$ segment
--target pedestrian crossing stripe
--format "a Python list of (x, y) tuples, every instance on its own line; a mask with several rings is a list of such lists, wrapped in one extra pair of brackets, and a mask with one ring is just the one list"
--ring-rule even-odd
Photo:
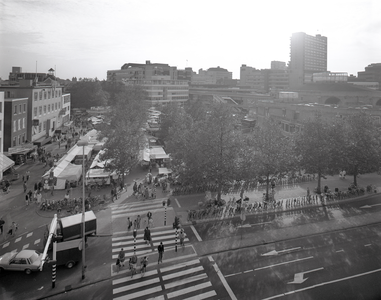
[[(143, 278), (137, 273), (132, 279), (128, 270), (127, 276), (112, 280), (114, 300), (122, 300), (139, 298), (150, 299), (181, 299), (185, 300), (208, 299), (216, 299), (217, 295), (199, 259), (192, 259), (194, 260), (182, 262), (178, 264), (162, 268), (160, 268), (160, 273), (156, 270), (147, 271)], [(196, 292), (200, 294), (195, 295)]]
[[(136, 248), (135, 254), (138, 255), (147, 254), (155, 251), (156, 247), (162, 242), (163, 242), (167, 250), (173, 249), (176, 245), (176, 234), (174, 230), (165, 230), (159, 231), (151, 232), (151, 240), (153, 247), (152, 249), (151, 244), (146, 244), (146, 241), (143, 240), (143, 234), (141, 233), (137, 235), (135, 246), (134, 245), (134, 239), (132, 235), (115, 237), (112, 238), (112, 260), (117, 259), (119, 251), (123, 248), (126, 255), (128, 256), (133, 254)], [(180, 246), (179, 234), (177, 234), (177, 245)], [(184, 241), (189, 243), (189, 239), (185, 236)]]
[[(158, 206), (159, 207), (147, 206), (146, 205), (145, 209), (127, 209), (117, 212), (112, 212), (112, 219), (120, 218), (125, 217), (133, 217), (137, 215), (141, 215), (141, 216), (145, 213), (149, 211), (151, 211), (151, 213), (155, 213), (165, 211), (165, 208)], [(173, 211), (173, 207), (170, 207), (166, 209), (168, 213), (172, 211)]]
[(124, 208), (136, 207), (140, 207), (138, 206), (144, 207), (148, 204), (159, 204), (162, 206), (163, 201), (165, 201), (168, 199), (166, 198), (157, 198), (159, 199), (151, 200), (147, 200), (136, 202), (132, 202), (125, 204), (113, 205), (111, 205), (109, 206), (113, 209)]

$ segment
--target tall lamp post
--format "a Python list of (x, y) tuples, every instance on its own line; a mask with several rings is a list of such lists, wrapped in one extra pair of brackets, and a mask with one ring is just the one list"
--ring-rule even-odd
[(82, 280), (85, 279), (85, 271), (86, 267), (85, 260), (85, 162), (84, 164), (85, 158), (85, 146), (89, 145), (88, 144), (88, 141), (82, 139), (77, 142), (77, 146), (81, 147), (82, 146), (83, 147), (82, 168)]

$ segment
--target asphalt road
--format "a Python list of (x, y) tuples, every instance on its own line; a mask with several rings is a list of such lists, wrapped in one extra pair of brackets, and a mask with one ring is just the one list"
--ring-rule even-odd
[(330, 233), (290, 240), (286, 242), (276, 243), (212, 255), (227, 282), (238, 299), (381, 299), (381, 293), (381, 239), (381, 223), (377, 225)]

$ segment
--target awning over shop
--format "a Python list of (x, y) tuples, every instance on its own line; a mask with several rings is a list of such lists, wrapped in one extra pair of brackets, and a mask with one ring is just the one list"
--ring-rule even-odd
[(169, 155), (167, 155), (162, 147), (152, 147), (154, 148), (150, 148), (150, 159), (168, 159), (169, 157)]
[(16, 147), (10, 147), (8, 150), (8, 155), (17, 154), (26, 154), (36, 150), (37, 147), (31, 143), (26, 144), (20, 145)]
[(10, 168), (15, 164), (15, 162), (6, 156), (2, 153), (0, 153), (0, 168), (1, 172), (4, 172)]
[(53, 137), (48, 136), (50, 137), (44, 137), (46, 136), (42, 137), (34, 141), (33, 144), (39, 146), (39, 147), (44, 145), (50, 142), (52, 138)]
[(158, 174), (160, 175), (164, 174), (163, 175), (171, 174), (172, 172), (172, 170), (171, 169), (163, 168), (158, 168)]

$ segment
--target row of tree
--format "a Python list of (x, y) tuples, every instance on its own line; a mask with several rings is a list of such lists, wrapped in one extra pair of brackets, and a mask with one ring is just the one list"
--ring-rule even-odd
[[(239, 119), (232, 111), (232, 107), (224, 104), (204, 104), (187, 102), (184, 109), (173, 103), (157, 109), (162, 110), (160, 136), (165, 143), (167, 153), (170, 153), (172, 160), (172, 168), (179, 177), (180, 183), (192, 185), (211, 183), (217, 185), (219, 199), (225, 188), (235, 181), (254, 182), (260, 177), (266, 179), (268, 196), (268, 187), (273, 177), (302, 170), (310, 174), (317, 174), (318, 181), (317, 190), (321, 191), (321, 178), (328, 174), (337, 174), (341, 169), (352, 175), (356, 186), (358, 174), (376, 170), (380, 163), (380, 131), (375, 125), (371, 116), (364, 113), (350, 115), (343, 119), (329, 120), (317, 113), (315, 118), (305, 122), (302, 131), (291, 136), (285, 136), (278, 123), (270, 119), (255, 127), (252, 132), (243, 134), (239, 127)], [(112, 103), (112, 109), (108, 117), (107, 123), (102, 130), (102, 135), (108, 138), (106, 145), (107, 150), (102, 159), (114, 159), (111, 168), (122, 174), (134, 167), (139, 161), (139, 151), (144, 147), (145, 141), (143, 128), (147, 118), (146, 92), (139, 86), (126, 86), (110, 82), (88, 81), (82, 80), (80, 84), (86, 86), (90, 82), (88, 92), (96, 85), (100, 88), (91, 91), (99, 95), (104, 92), (108, 104)]]
[(318, 114), (315, 118), (305, 122), (303, 129), (300, 133), (289, 136), (285, 136), (278, 122), (269, 119), (258, 126), (250, 133), (244, 134), (238, 129), (237, 120), (231, 112), (231, 107), (221, 104), (215, 104), (208, 107), (201, 118), (198, 112), (197, 118), (193, 118), (187, 107), (183, 110), (169, 106), (165, 111), (172, 111), (163, 114), (164, 134), (166, 140), (167, 152), (171, 153), (173, 170), (178, 174), (181, 182), (192, 185), (206, 183), (212, 183), (216, 185), (219, 199), (225, 187), (238, 180), (248, 183), (261, 177), (266, 179), (266, 195), (268, 199), (271, 178), (303, 170), (310, 174), (317, 174), (318, 181), (317, 188), (319, 194), (321, 190), (321, 178), (326, 175), (338, 174), (340, 170), (345, 170), (349, 174), (353, 174), (354, 184), (357, 185), (357, 174), (376, 170), (380, 162), (380, 132), (369, 115), (362, 113), (350, 115), (343, 119), (329, 120)]

